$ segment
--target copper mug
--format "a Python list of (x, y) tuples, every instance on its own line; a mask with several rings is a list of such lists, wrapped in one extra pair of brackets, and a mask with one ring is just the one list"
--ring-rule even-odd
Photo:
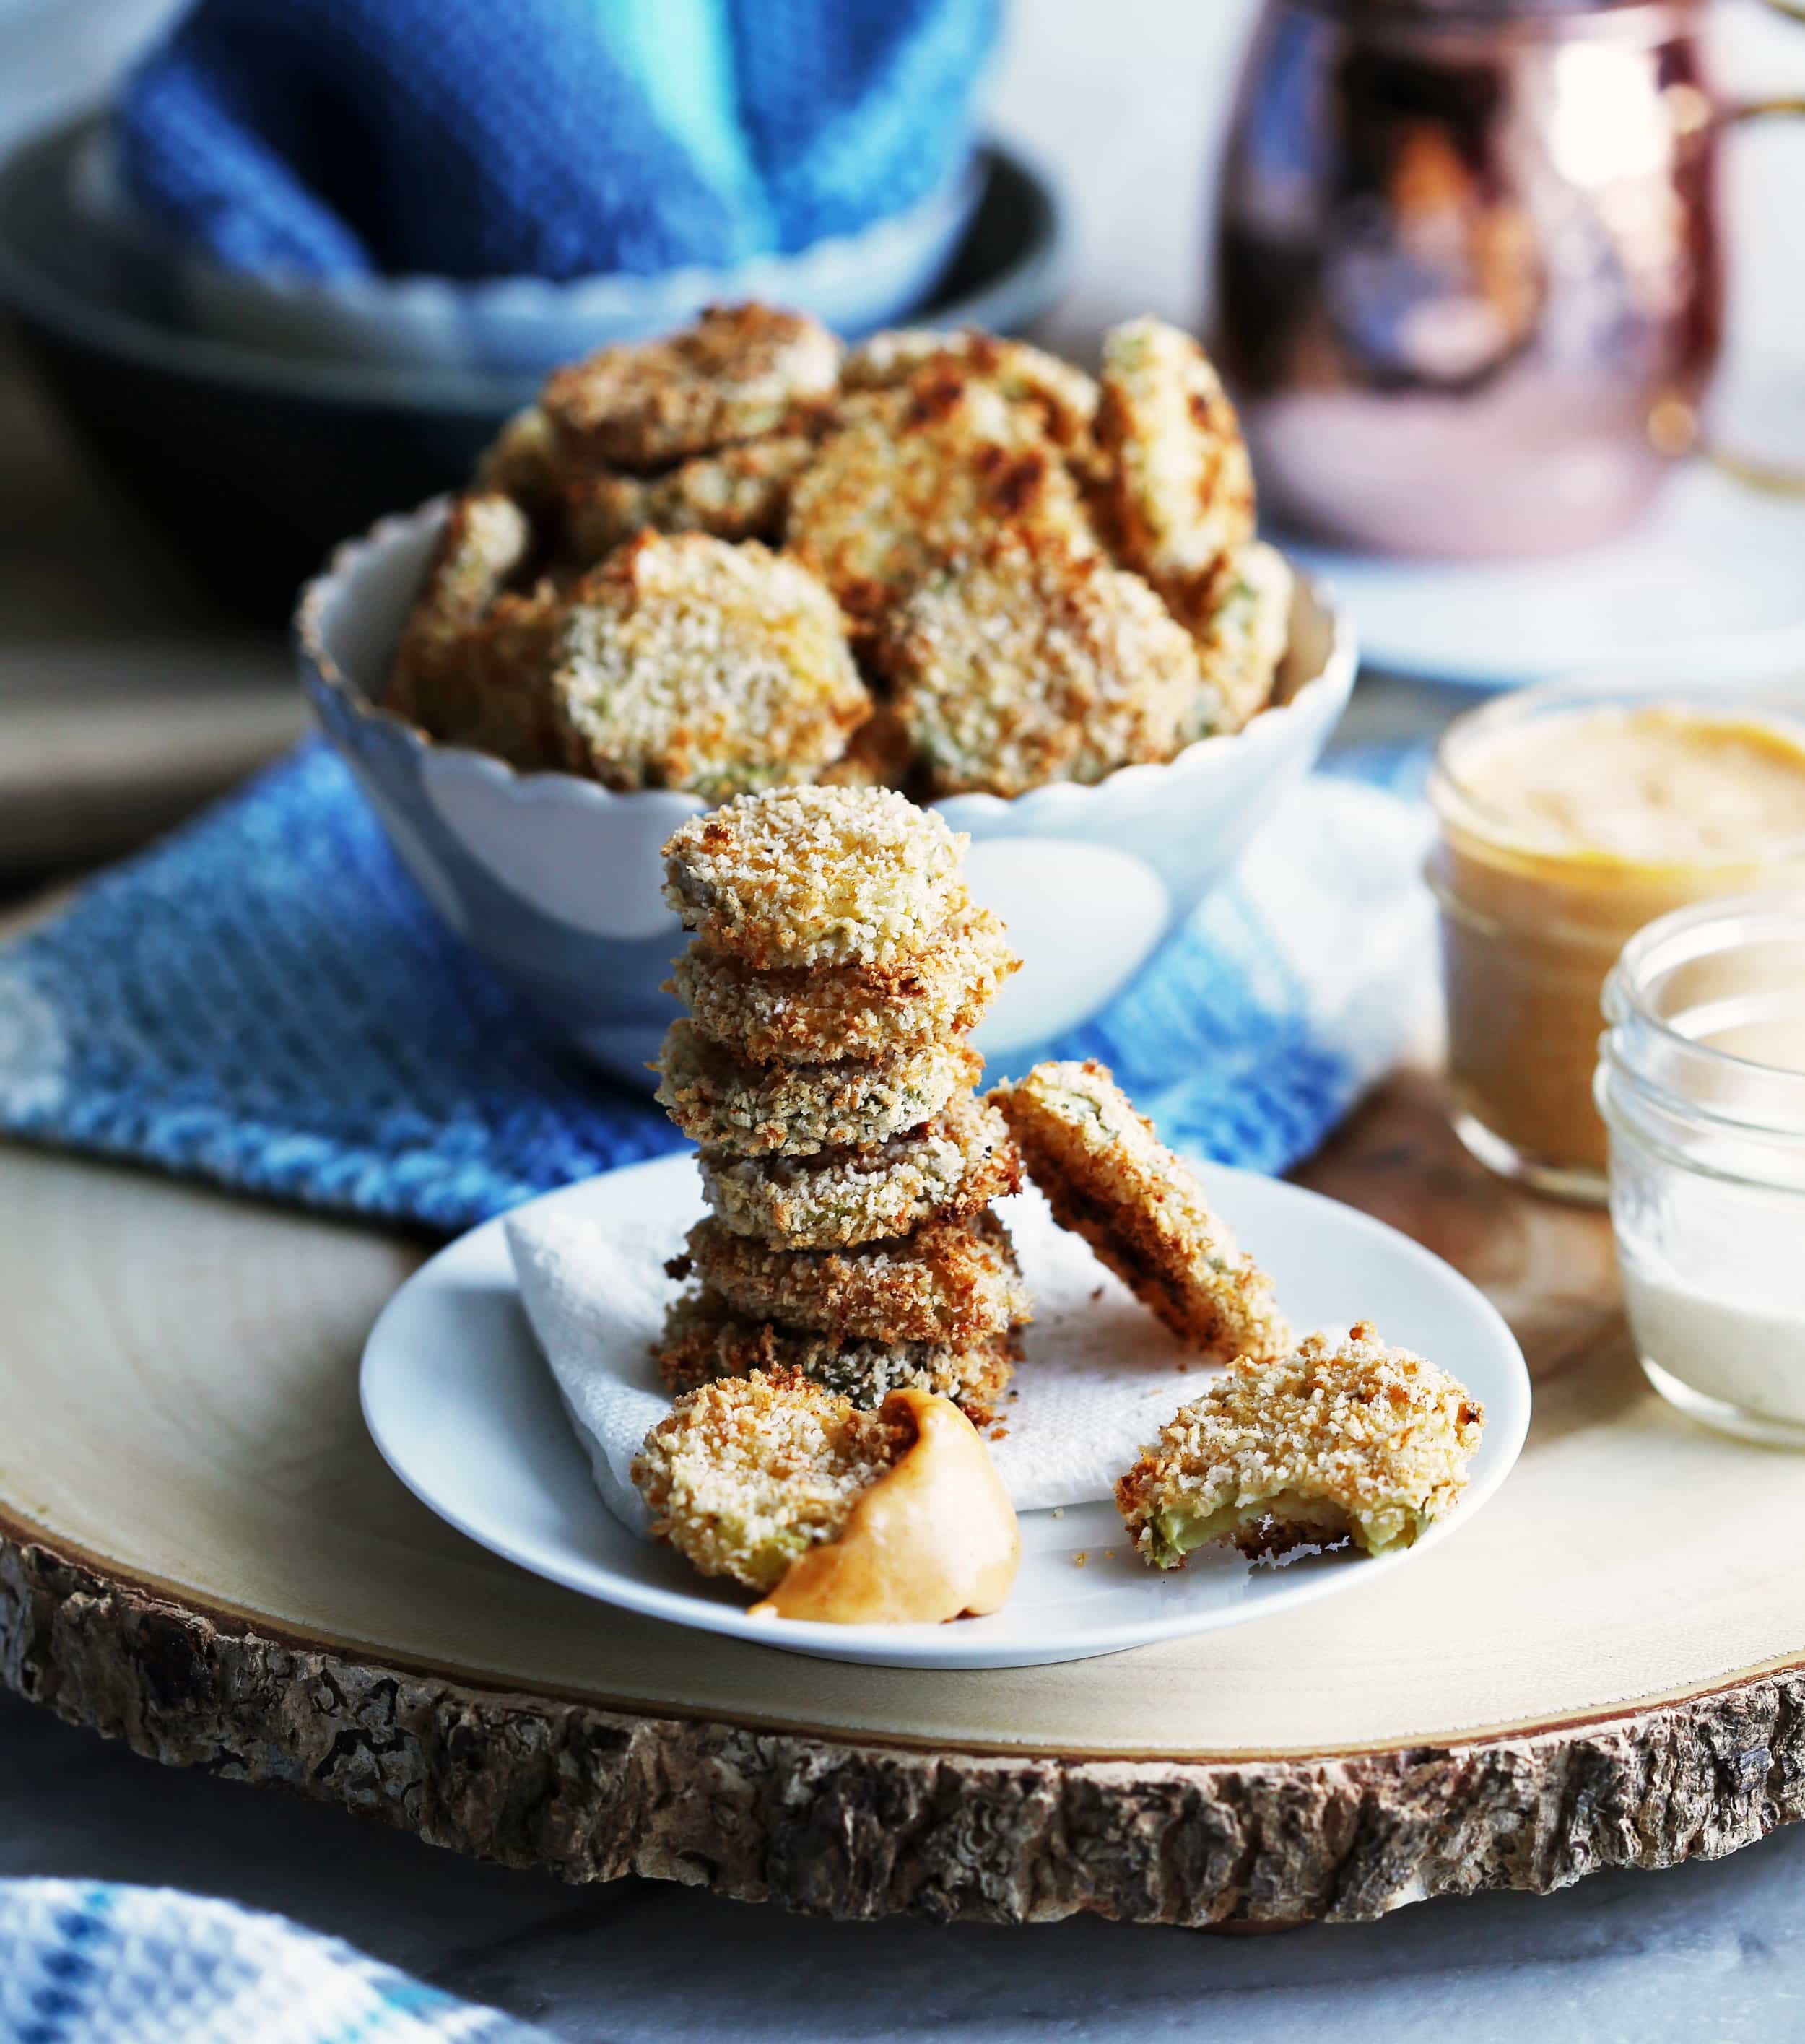
[[(1219, 357), (1239, 399), (1267, 501), (1295, 523), (1342, 544), (1415, 555), (1469, 558), (1569, 549), (1622, 530), (1646, 508), (1678, 457), (1698, 444), (1699, 405), (1719, 351), (1723, 317), (1723, 248), (1716, 206), (1720, 136), (1730, 121), (1805, 110), (1795, 99), (1728, 106), (1709, 86), (1701, 47), (1703, 0), (1269, 0), (1243, 76), (1223, 181), (1217, 248)], [(1769, 0), (1797, 16), (1802, 0)]]

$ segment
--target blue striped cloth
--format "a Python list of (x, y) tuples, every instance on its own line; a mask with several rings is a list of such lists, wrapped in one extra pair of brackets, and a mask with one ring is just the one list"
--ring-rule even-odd
[[(512, 993), (445, 929), (393, 859), (377, 822), (336, 758), (317, 741), (159, 847), (97, 878), (49, 924), (0, 950), (0, 1129), (60, 1146), (140, 1161), (255, 1193), (458, 1231), (544, 1190), (681, 1146), (682, 1139), (648, 1097), (623, 1090), (541, 1036)], [(1277, 1172), (1309, 1154), (1394, 1059), (1408, 1035), (1427, 941), (1417, 812), (1388, 794), (1318, 777), (1192, 923), (1100, 1017), (1038, 1053), (1103, 1058), (1170, 1141), (1225, 1162)]]
[(305, 1931), (278, 1917), (173, 1891), (57, 1880), (0, 1881), (0, 2044), (529, 2044), (545, 2035), (490, 2010), (456, 2000), (338, 1942)]
[(732, 265), (765, 253), (792, 253), (908, 209), (948, 184), (971, 149), (974, 91), (997, 34), (998, 0), (198, 0), (126, 81), (113, 128), (123, 187), (139, 206), (228, 268), (342, 278), (371, 275), (574, 276)]

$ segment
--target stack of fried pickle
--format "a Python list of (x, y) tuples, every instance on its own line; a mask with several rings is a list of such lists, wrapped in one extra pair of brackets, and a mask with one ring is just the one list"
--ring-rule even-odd
[(755, 1370), (792, 1370), (867, 1410), (901, 1387), (946, 1396), (982, 1423), (1009, 1378), (1027, 1303), (1008, 1233), (989, 1204), (1020, 1186), (1020, 1157), (1003, 1117), (972, 1092), (981, 1062), (968, 1036), (1016, 963), (996, 916), (970, 901), (959, 871), (963, 843), (937, 816), (887, 790), (798, 787), (744, 797), (687, 824), (666, 845), (667, 898), (696, 936), (671, 984), (689, 1016), (670, 1027), (659, 1061), (659, 1101), (701, 1149), (698, 1163), (712, 1215), (693, 1228), (678, 1272), (697, 1281), (672, 1309), (659, 1359), (672, 1391)]

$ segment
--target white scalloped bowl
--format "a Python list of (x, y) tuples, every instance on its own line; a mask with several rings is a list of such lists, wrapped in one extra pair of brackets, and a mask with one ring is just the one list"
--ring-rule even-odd
[[(705, 806), (696, 796), (662, 790), (620, 794), (562, 771), (521, 774), (494, 758), (432, 740), (379, 707), (394, 648), (445, 513), (441, 499), (348, 543), (302, 593), (295, 620), (301, 677), (321, 726), (371, 801), (398, 856), (435, 908), (564, 1039), (616, 1076), (639, 1087), (675, 1006), (659, 987), (685, 936), (661, 897), (661, 845), (680, 822)], [(970, 835), (966, 871), (973, 895), (1002, 916), (1025, 965), (1004, 989), (976, 1040), (988, 1056), (1009, 1055), (1043, 1043), (1100, 1012), (1196, 909), (1280, 799), (1315, 763), (1346, 704), (1358, 663), (1353, 629), (1300, 578), (1276, 702), (1240, 733), (1202, 740), (1167, 764), (1130, 766), (1093, 786), (1054, 783), (1010, 801), (985, 794), (951, 797), (937, 805), (951, 825)]]

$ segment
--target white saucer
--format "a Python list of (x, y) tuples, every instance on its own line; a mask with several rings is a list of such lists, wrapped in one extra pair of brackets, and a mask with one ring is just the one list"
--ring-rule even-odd
[[(1371, 1217), (1283, 1181), (1212, 1166), (1201, 1172), (1209, 1193), (1275, 1280), (1281, 1304), (1301, 1329), (1371, 1319), (1387, 1339), (1420, 1350), (1455, 1373), (1486, 1408), (1485, 1435), (1460, 1507), (1408, 1552), (1377, 1561), (1345, 1553), (1303, 1558), (1284, 1567), (1250, 1567), (1231, 1552), (1210, 1549), (1170, 1574), (1149, 1570), (1132, 1555), (1109, 1502), (1023, 1515), (1023, 1565), (1009, 1604), (999, 1614), (939, 1627), (843, 1627), (748, 1618), (744, 1593), (699, 1579), (678, 1555), (631, 1534), (607, 1512), (520, 1308), (501, 1220), (482, 1225), (436, 1256), (396, 1294), (373, 1328), (362, 1362), (361, 1394), (366, 1422), (389, 1466), (432, 1510), (494, 1553), (597, 1600), (701, 1629), (824, 1658), (867, 1664), (951, 1669), (1024, 1666), (1081, 1658), (1250, 1619), (1281, 1608), (1353, 1588), (1411, 1562), (1461, 1528), (1503, 1481), (1519, 1454), (1530, 1416), (1530, 1385), (1521, 1351), (1500, 1316), (1471, 1285), (1428, 1251)], [(602, 1224), (666, 1208), (681, 1226), (700, 1206), (693, 1160), (686, 1155), (627, 1168), (545, 1197), (566, 1213)], [(1174, 1381), (1173, 1408), (1203, 1388), (1201, 1374)], [(1033, 1329), (1018, 1385), (1032, 1395)]]
[(1646, 521), (1620, 538), (1600, 546), (1547, 559), (1474, 563), (1411, 561), (1285, 542), (1290, 556), (1329, 586), (1329, 595), (1356, 618), (1366, 663), (1382, 672), (1488, 689), (1574, 674), (1634, 670), (1660, 678), (1747, 682), (1805, 669), (1805, 501), (1763, 493), (1699, 460), (1677, 472)]

